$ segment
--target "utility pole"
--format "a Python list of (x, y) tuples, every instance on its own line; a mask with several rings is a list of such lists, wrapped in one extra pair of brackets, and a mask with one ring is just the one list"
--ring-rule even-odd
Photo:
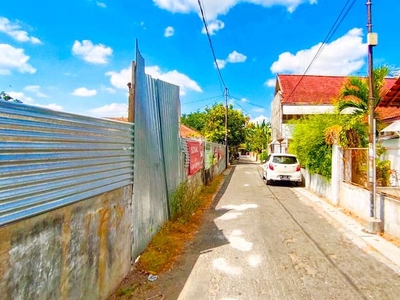
[(131, 77), (131, 82), (127, 83), (129, 95), (128, 98), (128, 122), (134, 123), (135, 113), (135, 80), (136, 68), (136, 64), (133, 60), (132, 63), (132, 67), (131, 72), (132, 70)]
[(377, 34), (372, 32), (372, 14), (371, 12), (372, 0), (367, 0), (367, 17), (368, 21), (367, 25), (368, 29), (368, 68), (369, 90), (369, 152), (368, 154), (369, 158), (368, 171), (370, 194), (370, 217), (375, 218), (376, 190), (376, 167), (375, 158), (376, 154), (375, 135), (375, 104), (374, 93), (373, 86), (374, 88), (373, 67), (373, 47), (377, 45)]
[(229, 155), (228, 138), (228, 89), (226, 86), (225, 91), (225, 136), (226, 154), (226, 168), (228, 167), (229, 163)]

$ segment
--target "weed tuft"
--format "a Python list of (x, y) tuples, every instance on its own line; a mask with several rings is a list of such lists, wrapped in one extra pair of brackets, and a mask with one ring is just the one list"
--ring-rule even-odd
[(141, 255), (137, 266), (142, 271), (153, 274), (159, 274), (171, 269), (174, 263), (182, 252), (187, 242), (192, 240), (200, 225), (205, 211), (212, 205), (214, 195), (216, 194), (223, 179), (223, 175), (219, 175), (208, 185), (198, 189), (194, 184), (189, 181), (183, 182), (171, 196), (171, 220), (165, 223), (159, 231), (153, 238), (149, 245)]

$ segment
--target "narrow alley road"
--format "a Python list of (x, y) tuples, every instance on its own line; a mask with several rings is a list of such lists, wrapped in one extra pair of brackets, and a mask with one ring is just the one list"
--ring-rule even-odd
[(340, 226), (299, 199), (293, 191), (297, 188), (285, 185), (266, 186), (262, 179), (260, 165), (243, 159), (232, 171), (217, 197), (216, 208), (207, 215), (207, 223), (200, 231), (196, 240), (191, 247), (191, 258), (179, 267), (189, 274), (185, 284), (175, 297), (181, 300), (219, 299), (217, 300), (288, 299), (400, 299), (400, 276), (388, 267), (350, 241)]

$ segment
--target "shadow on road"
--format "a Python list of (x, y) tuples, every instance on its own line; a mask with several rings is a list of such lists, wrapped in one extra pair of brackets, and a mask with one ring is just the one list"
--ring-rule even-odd
[(232, 176), (235, 171), (236, 166), (231, 166), (231, 171), (226, 177), (221, 187), (215, 196), (212, 206), (209, 212), (205, 213), (203, 222), (193, 242), (190, 244), (181, 258), (174, 267), (174, 271), (165, 275), (168, 277), (163, 288), (165, 292), (164, 299), (178, 299), (178, 298), (198, 259), (202, 255), (214, 251), (215, 248), (229, 244), (229, 242), (222, 231), (215, 224), (214, 220), (219, 217), (230, 211), (229, 209), (214, 209), (226, 191), (230, 183)]

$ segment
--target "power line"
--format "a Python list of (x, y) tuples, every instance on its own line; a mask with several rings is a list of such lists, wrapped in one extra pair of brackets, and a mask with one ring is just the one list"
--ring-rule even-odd
[(291, 99), (290, 98), (293, 94), (308, 71), (313, 63), (322, 51), (326, 44), (337, 30), (348, 14), (356, 2), (356, 0), (353, 0), (351, 4), (349, 6), (349, 4), (351, 0), (347, 0), (339, 15), (330, 29), (327, 35), (311, 61), (306, 69), (300, 78), (296, 85), (292, 91), (289, 95), (287, 99)]
[(216, 57), (215, 52), (211, 39), (207, 24), (204, 11), (201, 3), (200, 0), (198, 0), (198, 3), (202, 17), (202, 18), (205, 28), (209, 43), (214, 60), (215, 66), (217, 70), (219, 77), (219, 78), (223, 85), (226, 91), (227, 87), (221, 73), (221, 71), (217, 62), (217, 58)]
[(203, 105), (193, 111), (195, 112), (201, 109), (202, 108), (209, 107), (207, 106), (215, 104), (220, 103), (222, 104), (222, 102), (217, 100), (222, 100), (224, 99), (221, 95), (221, 98), (219, 98), (205, 105)]
[(185, 103), (181, 103), (185, 105), (187, 104), (190, 104), (204, 101), (214, 99), (223, 97), (223, 95), (220, 95), (216, 96), (203, 99), (198, 100)]
[[(246, 99), (246, 101), (244, 101), (244, 103), (257, 107), (265, 109), (267, 109), (267, 107), (262, 106), (252, 103)], [(243, 100), (237, 97), (231, 96), (230, 97), (237, 100), (241, 101)]]
[(238, 101), (236, 101), (232, 98), (230, 99), (238, 106), (246, 113), (251, 117), (252, 117), (252, 115), (240, 105), (236, 102)]

